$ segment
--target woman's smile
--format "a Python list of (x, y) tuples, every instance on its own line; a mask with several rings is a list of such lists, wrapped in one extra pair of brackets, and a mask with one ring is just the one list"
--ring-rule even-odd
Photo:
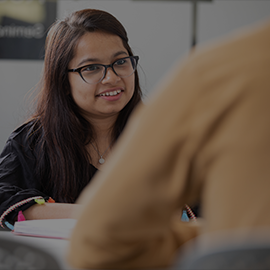
[(102, 92), (96, 96), (96, 97), (104, 99), (110, 101), (115, 101), (120, 99), (124, 91), (120, 88), (116, 88), (114, 89), (109, 89)]

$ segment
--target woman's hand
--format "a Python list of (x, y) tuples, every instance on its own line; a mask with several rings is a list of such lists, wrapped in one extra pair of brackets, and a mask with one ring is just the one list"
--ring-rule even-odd
[(81, 207), (82, 206), (78, 204), (62, 203), (46, 203), (41, 205), (37, 204), (33, 205), (26, 210), (22, 212), (26, 220), (37, 219), (53, 219), (72, 218), (76, 218), (76, 217), (80, 211)]

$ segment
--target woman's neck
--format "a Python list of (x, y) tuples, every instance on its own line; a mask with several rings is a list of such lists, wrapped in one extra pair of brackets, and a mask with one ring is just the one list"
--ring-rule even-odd
[(100, 170), (102, 165), (99, 161), (102, 157), (105, 161), (106, 160), (111, 150), (113, 138), (112, 137), (112, 132), (116, 119), (116, 117), (109, 117), (111, 118), (97, 119), (91, 119), (91, 124), (93, 128), (94, 132), (94, 136), (92, 141), (91, 142), (87, 147), (89, 153), (92, 158), (92, 164)]
[(98, 141), (111, 141), (112, 139), (112, 130), (116, 120), (116, 117), (107, 117), (109, 118), (97, 119), (91, 119), (91, 124), (93, 128), (94, 132), (94, 139), (98, 144)]

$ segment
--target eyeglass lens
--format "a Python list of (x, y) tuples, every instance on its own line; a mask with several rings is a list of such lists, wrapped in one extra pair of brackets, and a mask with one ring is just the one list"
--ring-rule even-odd
[[(132, 75), (136, 69), (136, 65), (137, 65), (136, 59), (131, 57), (126, 57), (128, 58), (123, 58), (118, 60), (114, 62), (112, 66), (113, 70), (116, 74), (117, 75), (122, 78), (128, 77)], [(99, 64), (95, 64), (84, 67), (81, 71), (81, 74), (84, 79), (86, 82), (91, 84), (100, 82), (106, 75), (105, 73), (107, 68), (103, 65)]]

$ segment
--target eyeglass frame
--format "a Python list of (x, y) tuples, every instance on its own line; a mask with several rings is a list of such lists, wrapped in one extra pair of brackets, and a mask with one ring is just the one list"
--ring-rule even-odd
[[(129, 58), (130, 59), (135, 59), (135, 67), (133, 73), (132, 73), (128, 76), (127, 77), (131, 76), (136, 70), (137, 68), (139, 57), (140, 56), (130, 56), (122, 58), (116, 60), (111, 64), (107, 65), (101, 64), (91, 64), (85, 65), (81, 67), (73, 69), (69, 69), (66, 71), (71, 72), (77, 72), (83, 80), (85, 82), (89, 84), (96, 84), (100, 82), (105, 78), (107, 73), (107, 69), (110, 67), (113, 71), (118, 77), (122, 78), (124, 77), (119, 76), (114, 69), (113, 66), (117, 61)], [(104, 73), (102, 77), (98, 82), (94, 83), (90, 83), (85, 80), (81, 72), (82, 69), (88, 66), (92, 66), (90, 65), (96, 65), (103, 66), (105, 68)]]

